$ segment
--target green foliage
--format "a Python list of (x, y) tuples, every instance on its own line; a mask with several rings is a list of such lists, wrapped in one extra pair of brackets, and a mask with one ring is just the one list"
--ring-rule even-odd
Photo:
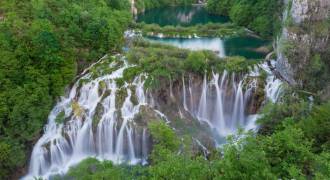
[(131, 27), (141, 31), (144, 36), (155, 36), (159, 34), (161, 34), (166, 37), (177, 37), (177, 36), (186, 38), (196, 36), (194, 35), (201, 37), (217, 37), (238, 36), (242, 36), (246, 34), (245, 30), (242, 28), (237, 26), (230, 23), (223, 24), (217, 23), (210, 23), (203, 25), (190, 26), (186, 27), (176, 26), (166, 26), (162, 27), (156, 24), (150, 24), (139, 23), (135, 24), (132, 24)]
[(178, 150), (180, 142), (174, 132), (168, 125), (161, 121), (153, 121), (148, 125), (148, 129), (149, 129), (154, 142), (159, 148), (159, 150), (161, 149), (165, 150), (164, 149), (168, 150), (172, 152), (176, 152)]
[(261, 142), (250, 134), (243, 139), (241, 135), (229, 137), (228, 142), (229, 143), (224, 146), (223, 150), (224, 158), (217, 163), (218, 173), (224, 175), (220, 178), (227, 179), (277, 179), (271, 171), (271, 167), (267, 158), (266, 152), (262, 148), (262, 142)]
[(263, 148), (267, 153), (267, 157), (272, 169), (272, 171), (277, 177), (288, 178), (300, 179), (309, 174), (312, 169), (311, 166), (314, 160), (313, 154), (311, 151), (311, 142), (306, 140), (301, 129), (288, 125), (284, 130), (277, 132), (263, 140)]
[(63, 111), (61, 112), (57, 115), (57, 116), (55, 120), (56, 123), (60, 124), (64, 122), (65, 118), (65, 112)]
[(130, 6), (130, 1), (128, 0), (108, 0), (106, 1), (108, 5), (109, 6), (113, 8), (118, 10), (122, 10), (126, 9), (129, 10)]
[(279, 29), (280, 19), (282, 11), (282, 2), (277, 0), (208, 0), (207, 8), (210, 13), (218, 14), (231, 17), (230, 18), (235, 24), (248, 27), (259, 34), (264, 37), (269, 37), (277, 33)]
[(138, 10), (140, 11), (148, 9), (157, 8), (166, 6), (183, 5), (190, 5), (196, 2), (194, 1), (196, 0), (138, 0), (136, 5)]
[(203, 52), (191, 52), (187, 58), (187, 59), (184, 64), (186, 69), (196, 73), (202, 73), (202, 75), (204, 70), (205, 72), (206, 68), (206, 60), (207, 60)]
[(136, 66), (133, 67), (132, 67), (125, 69), (125, 70), (123, 74), (123, 78), (125, 82), (129, 82), (134, 80), (134, 78), (142, 72), (142, 69), (140, 67)]
[(123, 43), (123, 32), (127, 27), (130, 20), (128, 1), (116, 0), (107, 1), (103, 0), (96, 1), (42, 0), (28, 1), (8, 0), (1, 1), (0, 20), (0, 72), (0, 139), (8, 139), (7, 145), (0, 149), (0, 153), (6, 154), (6, 149), (17, 150), (18, 156), (12, 155), (6, 160), (8, 164), (1, 163), (2, 167), (1, 177), (9, 178), (17, 167), (22, 167), (26, 161), (24, 154), (31, 148), (32, 144), (39, 136), (48, 114), (56, 99), (64, 93), (64, 89), (73, 79), (75, 75), (93, 61), (99, 58), (109, 51), (119, 51)]
[(252, 66), (259, 61), (247, 60), (243, 57), (231, 57), (221, 58), (211, 51), (191, 51), (157, 43), (151, 43), (147, 41), (139, 39), (136, 39), (133, 44), (127, 55), (127, 60), (131, 63), (137, 65), (139, 72), (144, 72), (148, 74), (145, 84), (146, 88), (158, 88), (162, 85), (164, 86), (171, 81), (173, 82), (179, 79), (181, 80), (183, 74), (188, 73), (192, 73), (200, 75), (204, 75), (206, 73), (210, 74), (212, 71), (222, 73), (225, 69), (229, 72), (243, 73), (248, 71), (250, 66)]
[(330, 148), (330, 130), (329, 132), (330, 126), (330, 102), (327, 103), (321, 106), (315, 107), (311, 114), (308, 118), (304, 118), (299, 124), (299, 126), (303, 129), (306, 135), (309, 139), (313, 141), (313, 150), (317, 152), (322, 152), (322, 150), (329, 150)]
[(208, 0), (207, 5), (207, 10), (212, 13), (217, 14), (224, 15), (224, 16), (228, 15), (235, 1), (231, 0), (223, 0), (219, 1), (215, 0)]
[(207, 179), (212, 179), (212, 171), (209, 162), (201, 157), (198, 157), (194, 159), (180, 155), (171, 154), (171, 155), (166, 156), (166, 159), (154, 165), (149, 167), (148, 169), (149, 177), (152, 179)]
[(316, 156), (316, 161), (315, 166), (317, 167), (317, 171), (315, 173), (315, 179), (329, 179), (330, 177), (330, 153), (328, 152), (322, 152), (322, 153)]
[[(258, 131), (264, 135), (260, 135), (263, 145), (263, 149), (268, 153), (267, 158), (271, 165), (273, 173), (278, 177), (301, 179), (305, 179), (306, 176), (312, 176), (321, 177), (327, 179), (329, 172), (329, 161), (328, 157), (330, 140), (329, 138), (330, 122), (329, 116), (330, 110), (329, 102), (311, 109), (307, 103), (295, 97), (285, 97), (285, 101), (275, 105), (271, 105), (265, 109), (265, 116), (258, 121), (262, 123), (261, 129)], [(326, 158), (321, 160), (321, 157)]]
[(24, 164), (25, 158), (24, 146), (13, 140), (7, 139), (0, 139), (0, 177), (9, 177), (7, 176), (11, 175), (11, 170), (18, 166), (20, 166)]
[(282, 123), (282, 121), (287, 120), (298, 120), (304, 118), (306, 118), (309, 113), (309, 106), (307, 102), (292, 95), (293, 91), (292, 93), (291, 91), (284, 95), (285, 96), (283, 102), (279, 102), (275, 104), (274, 104), (270, 102), (265, 106), (262, 113), (263, 113), (263, 117), (259, 118), (258, 122), (261, 126), (259, 133), (264, 135), (268, 135), (273, 133), (277, 130), (283, 128)]
[(55, 177), (55, 179), (65, 179), (63, 180), (76, 179), (86, 180), (97, 179), (128, 179), (126, 180), (132, 179), (136, 179), (137, 176), (141, 176), (143, 172), (143, 171), (142, 167), (138, 166), (130, 166), (126, 165), (118, 166), (113, 165), (113, 163), (109, 161), (103, 161), (101, 162), (96, 159), (92, 158), (88, 158), (83, 161), (78, 165), (75, 167), (71, 168), (67, 174), (63, 177), (59, 176)]

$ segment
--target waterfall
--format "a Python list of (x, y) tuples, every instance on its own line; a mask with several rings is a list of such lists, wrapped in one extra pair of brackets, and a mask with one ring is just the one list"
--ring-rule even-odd
[(213, 116), (213, 118), (212, 122), (217, 122), (217, 129), (218, 133), (227, 131), (226, 130), (225, 127), (226, 126), (225, 121), (225, 119), (223, 110), (223, 103), (222, 99), (223, 93), (221, 87), (223, 86), (223, 82), (226, 76), (226, 72), (224, 72), (221, 82), (220, 87), (219, 86), (219, 74), (217, 74), (213, 72), (214, 85), (216, 88), (216, 104)]
[[(144, 128), (140, 130), (135, 128), (133, 121), (134, 116), (138, 113), (141, 106), (146, 104), (146, 99), (143, 87), (144, 81), (142, 80), (145, 75), (142, 74), (134, 79), (131, 84), (125, 83), (124, 87), (117, 87), (115, 79), (123, 77), (123, 72), (126, 68), (130, 67), (124, 62), (121, 67), (109, 74), (99, 77), (95, 79), (91, 79), (91, 74), (87, 73), (75, 83), (68, 96), (59, 101), (49, 115), (47, 124), (43, 135), (36, 144), (32, 153), (28, 175), (23, 178), (28, 179), (33, 179), (33, 177), (41, 177), (48, 179), (50, 175), (57, 174), (61, 174), (67, 172), (69, 168), (87, 157), (95, 157), (99, 159), (111, 160), (115, 163), (119, 163), (126, 162), (132, 164), (146, 162), (147, 156), (150, 151), (148, 144), (149, 139), (148, 130)], [(120, 90), (127, 93), (127, 95), (121, 107), (115, 107), (119, 103), (115, 96)], [(64, 112), (65, 122), (63, 123), (56, 122), (57, 117)], [(120, 64), (117, 60), (110, 64), (110, 68), (116, 67)], [(134, 94), (137, 100), (137, 105), (132, 103), (131, 98)], [(135, 87), (135, 92), (131, 91), (131, 87)], [(143, 143), (137, 143), (136, 140), (137, 140)]]
[(183, 88), (182, 86), (183, 90), (183, 105), (185, 110), (187, 111), (188, 109), (186, 98), (186, 89), (184, 76), (183, 75), (182, 80)]
[[(86, 70), (72, 87), (70, 91), (66, 97), (62, 97), (49, 114), (48, 121), (44, 129), (44, 134), (35, 145), (32, 152), (28, 174), (22, 179), (32, 179), (37, 176), (47, 179), (52, 175), (66, 173), (70, 168), (88, 157), (94, 157), (101, 160), (110, 160), (114, 163), (147, 164), (148, 157), (151, 150), (151, 136), (145, 124), (141, 125), (134, 119), (142, 107), (149, 107), (154, 114), (171, 126), (171, 120), (164, 113), (154, 108), (160, 105), (154, 98), (152, 91), (144, 89), (145, 80), (148, 75), (143, 73), (137, 76), (131, 81), (119, 86), (116, 80), (123, 77), (124, 70), (134, 66), (127, 64), (123, 58), (115, 60), (107, 66), (112, 70), (107, 74), (93, 79), (92, 71)], [(212, 72), (211, 77), (205, 73), (201, 81), (191, 74), (182, 75), (182, 90), (177, 88), (178, 83), (171, 80), (169, 90), (169, 98), (173, 100), (178, 97), (182, 97), (179, 107), (184, 107), (175, 112), (183, 119), (183, 109), (202, 124), (207, 124), (213, 133), (213, 139), (218, 143), (218, 139), (237, 132), (238, 127), (246, 129), (254, 129), (258, 114), (249, 114), (248, 110), (253, 93), (258, 86), (257, 79), (250, 80), (246, 77), (260, 76), (260, 69), (264, 70), (268, 75), (265, 87), (265, 94), (271, 101), (276, 102), (281, 92), (281, 81), (275, 78), (268, 66), (264, 63), (244, 75), (226, 72), (220, 73)], [(197, 144), (202, 145), (200, 141), (196, 139)], [(57, 120), (63, 115), (62, 121)], [(103, 58), (100, 64), (108, 58)]]
[[(210, 128), (214, 130), (216, 136), (224, 137), (231, 134), (235, 133), (239, 127), (246, 129), (251, 129), (255, 128), (255, 121), (259, 115), (255, 114), (249, 114), (246, 109), (249, 108), (251, 99), (254, 92), (258, 86), (257, 80), (255, 78), (248, 82), (247, 81), (248, 77), (256, 77), (260, 76), (259, 70), (265, 70), (267, 74), (265, 89), (266, 98), (274, 102), (276, 102), (281, 92), (282, 82), (273, 75), (266, 63), (264, 63), (259, 66), (254, 67), (249, 74), (243, 76), (232, 73), (230, 76), (226, 70), (221, 74), (212, 72), (212, 76), (210, 80), (208, 80), (206, 75), (204, 75), (201, 87), (196, 87), (192, 82), (191, 74), (189, 77), (189, 83), (187, 88), (183, 77), (182, 79), (183, 87), (183, 106), (185, 110), (202, 123), (206, 123)], [(185, 103), (187, 103), (186, 97), (190, 97), (189, 106)], [(197, 107), (193, 106), (197, 103)], [(189, 91), (187, 93), (186, 87)], [(195, 99), (199, 96), (198, 100)]]
[[(267, 98), (268, 99), (274, 103), (278, 100), (282, 92), (283, 82), (277, 78), (276, 77), (272, 72), (268, 64), (266, 63), (264, 63), (260, 65), (261, 67), (267, 74), (268, 75), (266, 80), (265, 91)], [(274, 67), (276, 62), (275, 61), (271, 61), (270, 65), (273, 67)]]
[[(235, 79), (235, 75), (228, 76), (228, 72), (224, 71), (220, 80), (220, 74), (212, 72), (212, 78), (209, 82), (206, 75), (204, 75), (200, 94), (198, 94), (199, 91), (190, 82), (188, 85), (190, 101), (190, 106), (183, 105), (188, 112), (197, 119), (201, 122), (205, 122), (209, 125), (211, 129), (215, 130), (216, 134), (220, 136), (225, 136), (236, 132), (238, 126), (244, 127), (247, 123), (246, 120), (248, 115), (246, 113), (247, 100), (249, 95), (246, 95), (252, 90), (245, 91), (244, 93), (243, 86), (243, 81), (237, 82)], [(195, 102), (193, 97), (200, 97), (197, 109), (196, 113), (194, 107)], [(183, 90), (184, 94), (188, 93), (184, 90)], [(185, 84), (183, 80), (184, 85), (182, 86), (185, 88)], [(183, 103), (185, 105), (185, 97)]]
[(148, 150), (148, 142), (147, 131), (144, 127), (143, 131), (142, 140), (142, 154), (144, 158), (142, 162), (142, 164), (147, 164)]
[(207, 102), (207, 93), (208, 89), (207, 85), (206, 74), (204, 76), (202, 88), (202, 92), (198, 108), (197, 116), (198, 120), (208, 122), (209, 124), (208, 114), (207, 109), (208, 111)]

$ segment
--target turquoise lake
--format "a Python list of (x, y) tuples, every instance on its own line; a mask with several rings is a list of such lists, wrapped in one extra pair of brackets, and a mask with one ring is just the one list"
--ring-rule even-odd
[[(194, 50), (211, 50), (217, 53), (220, 57), (229, 56), (242, 56), (248, 59), (261, 59), (265, 57), (266, 53), (259, 50), (263, 47), (269, 45), (270, 41), (262, 39), (252, 36), (245, 36), (241, 37), (236, 37), (218, 38), (213, 37), (191, 38), (171, 38), (149, 37), (144, 37), (153, 42), (158, 42), (176, 46), (180, 48), (184, 48)], [(214, 23), (226, 23), (230, 21), (228, 17), (212, 15), (208, 13), (203, 6), (190, 6), (186, 7), (176, 6), (178, 7), (173, 7), (158, 9), (152, 9), (138, 15), (137, 22), (143, 22), (149, 24), (158, 24), (161, 26), (171, 25), (176, 26), (191, 26), (199, 24)]]

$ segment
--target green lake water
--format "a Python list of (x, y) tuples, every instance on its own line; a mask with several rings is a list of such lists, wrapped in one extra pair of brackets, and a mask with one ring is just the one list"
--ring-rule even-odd
[(209, 22), (218, 23), (222, 23), (229, 22), (229, 18), (224, 16), (220, 16), (208, 14), (204, 7), (202, 6), (173, 6), (175, 7), (157, 8), (145, 11), (147, 12), (141, 13), (140, 13), (137, 18), (137, 22), (144, 22), (147, 24), (156, 23), (154, 24), (159, 24), (161, 26), (171, 25), (178, 26), (176, 25), (185, 26), (189, 26), (193, 25), (211, 23)]
[[(242, 37), (214, 38), (215, 37), (190, 38), (168, 38), (150, 37), (146, 37), (149, 41), (164, 43), (182, 48), (194, 50), (210, 50), (215, 51), (218, 55), (222, 57), (227, 56), (243, 56), (249, 59), (260, 59), (264, 58), (267, 54), (260, 52), (258, 52), (257, 49), (263, 46), (267, 46), (270, 42), (270, 41), (250, 36), (244, 36)], [(162, 25), (160, 26), (171, 25), (190, 26), (198, 24), (204, 24), (212, 22), (223, 23), (229, 22), (228, 17), (212, 15), (208, 14), (204, 7), (200, 6), (193, 6), (183, 7), (177, 6), (179, 7), (170, 7), (158, 9), (152, 9), (138, 15), (137, 22), (144, 22), (148, 24), (153, 24), (151, 23)]]

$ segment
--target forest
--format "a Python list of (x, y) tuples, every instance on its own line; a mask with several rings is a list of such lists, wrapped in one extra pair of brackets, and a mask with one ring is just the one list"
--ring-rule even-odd
[(280, 18), (284, 9), (283, 8), (283, 2), (279, 0), (220, 0), (222, 1), (216, 0), (208, 0), (207, 4), (207, 8), (211, 13), (218, 14), (226, 16), (229, 16), (232, 21), (237, 25), (244, 26), (256, 32), (262, 36), (266, 37), (270, 37), (278, 34), (281, 28), (281, 23)]
[[(90, 65), (96, 62), (106, 54), (122, 53), (125, 42), (123, 34), (130, 27), (139, 26), (132, 22), (131, 6), (129, 0), (30, 0), (26, 1), (16, 0), (5, 0), (0, 3), (0, 179), (17, 179), (27, 173), (29, 160), (32, 149), (42, 134), (49, 114), (52, 108), (69, 89), (79, 74)], [(329, 83), (329, 46), (326, 53), (309, 51), (312, 56), (311, 65), (306, 66), (306, 71), (301, 72), (305, 85), (299, 86), (286, 85), (286, 90), (277, 103), (267, 102), (261, 112), (262, 116), (257, 122), (259, 130), (246, 132), (240, 130), (238, 134), (227, 137), (227, 143), (217, 149), (213, 150), (206, 155), (193, 153), (190, 137), (179, 139), (174, 130), (162, 121), (156, 120), (148, 125), (154, 144), (147, 166), (139, 165), (118, 165), (106, 160), (102, 161), (92, 157), (85, 160), (69, 170), (67, 174), (54, 176), (55, 179), (227, 179), (330, 179), (330, 103), (323, 88)], [(150, 74), (145, 87), (156, 87), (165, 82), (158, 80), (164, 78), (166, 82), (180, 78), (185, 71), (202, 75), (214, 69), (221, 73), (225, 68), (230, 72), (248, 72), (248, 66), (255, 65), (257, 61), (250, 61), (238, 56), (222, 58), (217, 57), (209, 51), (201, 51), (193, 52), (159, 44), (151, 45), (144, 41), (136, 41), (133, 48), (127, 53), (128, 62), (139, 65), (124, 72), (122, 83), (142, 72)], [(285, 5), (279, 0), (208, 0), (206, 7), (209, 13), (229, 17), (233, 25), (207, 25), (216, 28), (236, 29), (247, 28), (264, 38), (276, 40), (282, 30), (281, 16)], [(196, 0), (137, 0), (136, 5), (139, 12), (158, 7), (193, 4)], [(285, 43), (285, 53), (299, 66), (297, 45)], [(197, 26), (183, 29), (183, 34), (187, 31), (210, 35), (210, 28), (203, 29)], [(142, 30), (149, 31), (160, 29), (157, 25), (139, 24)], [(323, 24), (325, 35), (329, 35), (329, 20)], [(181, 30), (170, 26), (167, 33)], [(232, 33), (215, 31), (221, 36)], [(308, 32), (312, 26), (300, 27)], [(310, 94), (315, 97), (312, 102), (309, 98)]]
[(120, 0), (112, 0), (108, 1), (100, 0), (96, 1), (92, 0), (84, 1), (77, 0), (73, 1), (65, 0), (46, 0), (28, 1), (12, 0), (0, 2), (0, 14), (3, 18), (0, 22), (0, 53), (1, 57), (0, 64), (0, 157), (0, 177), (7, 177), (20, 168), (26, 165), (32, 146), (40, 135), (52, 107), (59, 97), (64, 94), (65, 87), (69, 85), (75, 77), (79, 73), (90, 64), (96, 61), (107, 53), (120, 52), (124, 42), (123, 34), (131, 20), (131, 16), (129, 12), (129, 2)]

